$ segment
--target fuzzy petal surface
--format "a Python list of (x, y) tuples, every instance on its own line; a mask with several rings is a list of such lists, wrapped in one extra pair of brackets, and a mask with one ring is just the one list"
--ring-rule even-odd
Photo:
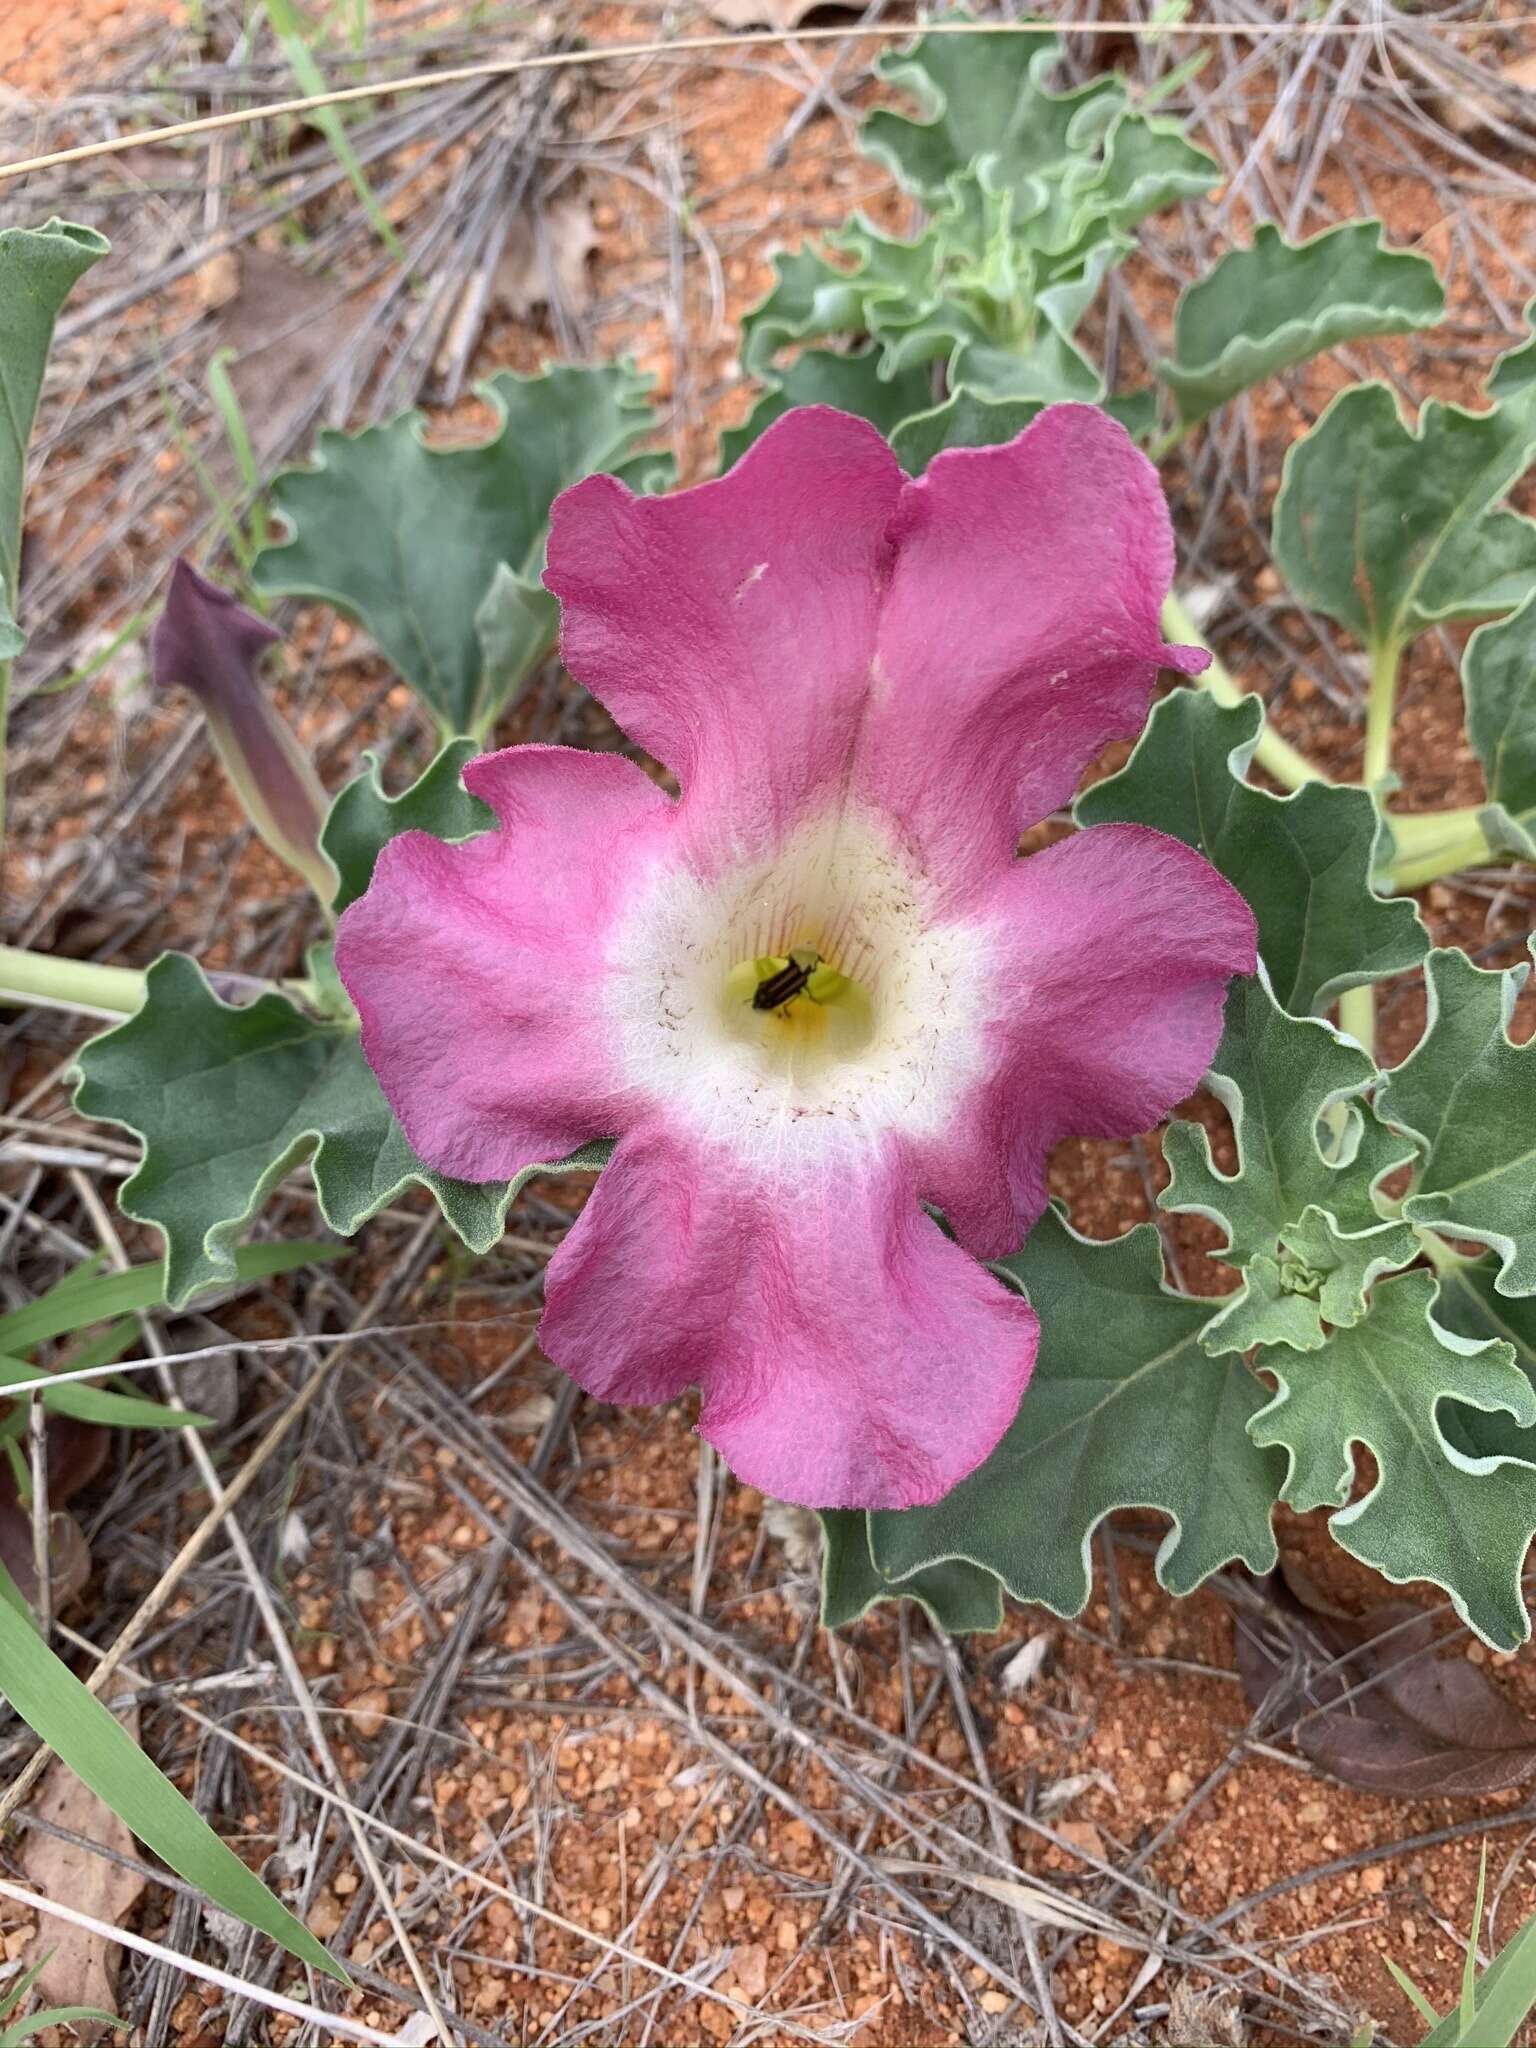
[(1146, 719), (1159, 666), (1197, 672), (1210, 660), (1205, 651), (1164, 646), (1158, 618), (1175, 566), (1172, 531), (1156, 470), (1120, 426), (1095, 406), (1068, 404), (1049, 407), (1011, 444), (944, 452), (904, 492), (891, 533), (896, 558), (879, 628), (876, 693), (861, 740), (852, 789), (880, 810), (901, 819), (924, 864), (952, 898), (1008, 860), (1022, 831), (1070, 799), (1086, 766), (1110, 739), (1137, 733)]
[(413, 1147), (439, 1171), (472, 1181), (507, 1179), (529, 1162), (560, 1159), (592, 1138), (622, 1131), (639, 1111), (630, 1091), (616, 1086), (616, 1070), (592, 1002), (613, 922), (666, 847), (674, 804), (632, 761), (572, 748), (517, 746), (469, 763), (463, 780), (497, 812), (499, 829), (456, 846), (410, 831), (383, 847), (369, 891), (341, 917), (336, 944), (337, 967), (361, 1018), (364, 1051)]
[(988, 899), (1005, 953), (997, 972), (1009, 998), (990, 1029), (992, 1068), (940, 1141), (925, 1145), (919, 1163), (920, 1193), (944, 1212), (961, 1242), (978, 1257), (997, 1258), (1017, 1249), (1045, 1206), (1047, 1153), (1063, 1137), (1126, 1137), (1152, 1128), (1198, 1086), (1222, 1033), (1224, 993), (1231, 976), (1256, 970), (1256, 924), (1246, 900), (1207, 862), (1184, 844), (1144, 826), (1117, 824), (1092, 827), (999, 871)]
[(598, 1398), (627, 1405), (665, 1400), (696, 1384), (704, 1394), (699, 1428), (740, 1478), (778, 1497), (813, 1507), (903, 1507), (935, 1501), (984, 1459), (1011, 1421), (1033, 1364), (1038, 1330), (1032, 1309), (946, 1238), (912, 1199), (912, 1164), (897, 1148), (868, 1159), (859, 1173), (787, 1187), (738, 1175), (724, 1149), (690, 1144), (659, 1120), (626, 1135), (548, 1270), (542, 1341), (550, 1356)]
[(796, 823), (813, 801), (840, 786), (866, 704), (879, 609), (891, 558), (887, 533), (906, 481), (886, 442), (869, 423), (827, 408), (803, 408), (785, 416), (722, 478), (669, 496), (637, 498), (616, 478), (596, 475), (561, 495), (553, 509), (545, 582), (562, 602), (562, 659), (637, 743), (678, 775), (692, 817), (715, 844), (762, 842)]

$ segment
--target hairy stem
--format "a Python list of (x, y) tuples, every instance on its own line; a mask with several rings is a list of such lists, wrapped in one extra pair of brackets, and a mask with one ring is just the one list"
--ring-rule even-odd
[(1392, 737), (1401, 647), (1397, 641), (1390, 640), (1372, 648), (1362, 774), (1362, 781), (1367, 789), (1375, 790), (1390, 770)]
[(0, 1004), (53, 1007), (114, 1020), (135, 1013), (140, 1006), (145, 994), (145, 975), (139, 970), (79, 961), (0, 945)]
[(1354, 1038), (1374, 1060), (1375, 1054), (1375, 991), (1371, 984), (1343, 991), (1339, 999), (1338, 1008), (1340, 1028)]
[[(1285, 788), (1294, 791), (1309, 782), (1324, 782), (1330, 779), (1303, 754), (1271, 727), (1266, 718), (1252, 759)], [(1244, 690), (1214, 655), (1209, 668), (1193, 680), (1223, 706), (1233, 709), (1254, 695)], [(1177, 594), (1169, 593), (1162, 610), (1162, 628), (1170, 642), (1203, 646), (1207, 645)]]
[(1400, 893), (1416, 889), (1461, 869), (1499, 859), (1500, 850), (1491, 844), (1480, 821), (1482, 807), (1477, 805), (1430, 813), (1387, 816), (1394, 840), (1394, 856), (1391, 871), (1392, 886)]

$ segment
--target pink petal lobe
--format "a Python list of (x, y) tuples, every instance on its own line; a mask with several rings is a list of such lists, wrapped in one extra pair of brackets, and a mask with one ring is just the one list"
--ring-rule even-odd
[(562, 659), (635, 741), (678, 775), (689, 812), (702, 819), (728, 805), (717, 826), (741, 842), (773, 835), (841, 774), (867, 693), (879, 604), (890, 562), (886, 531), (906, 480), (885, 442), (869, 423), (824, 407), (796, 409), (769, 429), (724, 478), (665, 497), (636, 498), (616, 478), (595, 476), (562, 494), (553, 508), (546, 583), (562, 602)]
[(1199, 1084), (1219, 1040), (1227, 980), (1256, 968), (1256, 926), (1246, 901), (1203, 857), (1177, 840), (1139, 825), (1112, 824), (1084, 830), (1004, 869), (983, 901), (1000, 948), (998, 974), (1009, 1001), (992, 1029), (992, 1071), (940, 1142), (928, 1145), (919, 1161), (919, 1190), (946, 1215), (961, 1242), (978, 1257), (997, 1258), (1017, 1248), (1046, 1204), (1046, 1154), (1062, 1137), (1126, 1137), (1152, 1128)]
[(1145, 719), (1159, 665), (1193, 672), (1206, 664), (1204, 650), (1166, 648), (1158, 621), (1175, 562), (1169, 516), (1155, 469), (1121, 427), (1096, 407), (1068, 404), (1049, 407), (1012, 444), (944, 452), (906, 492), (891, 532), (898, 557), (881, 621), (876, 688), (854, 778), (855, 792), (903, 821), (909, 839), (953, 897), (1008, 858), (1021, 831), (1069, 800), (1085, 767), (1111, 738), (1134, 735)]
[(727, 1147), (692, 1142), (656, 1119), (626, 1135), (548, 1271), (541, 1340), (549, 1356), (597, 1397), (628, 1405), (669, 1399), (694, 1384), (704, 1391), (699, 1428), (742, 1480), (807, 1507), (903, 1507), (937, 1500), (987, 1456), (1011, 1421), (1033, 1364), (1038, 1328), (1029, 1306), (959, 1250), (918, 1207), (901, 1149), (851, 1162), (847, 1171), (803, 1186), (779, 1185), (742, 1171)]
[(676, 806), (641, 770), (626, 759), (565, 748), (523, 745), (469, 763), (463, 780), (497, 812), (499, 829), (456, 846), (410, 831), (384, 846), (369, 891), (341, 917), (335, 950), (338, 969), (361, 1018), (364, 1052), (414, 1148), (438, 1171), (473, 1181), (505, 1180), (529, 1162), (559, 1159), (591, 1139), (624, 1130), (637, 1113), (599, 1020), (605, 942), (631, 890), (661, 855)]

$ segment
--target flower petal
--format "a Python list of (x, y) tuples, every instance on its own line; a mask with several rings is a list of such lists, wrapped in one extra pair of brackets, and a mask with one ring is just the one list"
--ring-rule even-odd
[(925, 1146), (919, 1165), (920, 1193), (943, 1211), (962, 1243), (979, 1257), (996, 1258), (1017, 1248), (1046, 1203), (1045, 1172), (1048, 1149), (1065, 1136), (1123, 1137), (1152, 1127), (1199, 1084), (1220, 1036), (1228, 978), (1256, 969), (1255, 920), (1245, 900), (1196, 851), (1147, 827), (1116, 824), (1090, 828), (1012, 865), (997, 878), (986, 900), (1002, 955), (997, 970), (1009, 1003), (991, 1030), (995, 1059), (990, 1079), (975, 1090), (943, 1139)]
[(741, 1171), (728, 1148), (687, 1141), (657, 1118), (627, 1134), (549, 1269), (541, 1340), (550, 1357), (599, 1398), (631, 1405), (669, 1399), (693, 1384), (703, 1389), (700, 1429), (740, 1478), (782, 1498), (814, 1507), (905, 1507), (937, 1499), (985, 1458), (1011, 1421), (1033, 1363), (1038, 1329), (1030, 1307), (954, 1246), (916, 1204), (907, 1154), (893, 1146), (845, 1175), (796, 1186)]
[(456, 846), (410, 831), (384, 846), (367, 894), (346, 911), (337, 930), (336, 966), (361, 1017), (364, 1051), (412, 1145), (437, 1170), (473, 1181), (505, 1180), (530, 1162), (562, 1158), (585, 1141), (622, 1131), (638, 1112), (632, 1093), (619, 1081), (595, 996), (613, 923), (664, 847), (676, 806), (641, 770), (625, 758), (525, 744), (473, 761), (463, 771), (467, 787), (496, 810), (500, 829)]
[(841, 777), (867, 696), (879, 605), (890, 560), (886, 533), (906, 479), (875, 428), (829, 407), (796, 409), (770, 428), (724, 478), (666, 497), (635, 498), (615, 477), (596, 476), (562, 494), (553, 508), (546, 583), (562, 602), (562, 658), (636, 742), (677, 774), (691, 816), (744, 844), (770, 843), (816, 790), (830, 789)]
[(1119, 425), (1094, 406), (1049, 407), (1011, 444), (945, 452), (907, 489), (891, 533), (898, 553), (880, 627), (877, 686), (853, 779), (854, 792), (903, 822), (911, 843), (953, 897), (1008, 858), (1022, 830), (1069, 800), (1085, 767), (1110, 739), (1140, 730), (1160, 664), (1195, 673), (1210, 659), (1202, 650), (1163, 647), (1158, 618), (1175, 563), (1169, 517), (1155, 469)]

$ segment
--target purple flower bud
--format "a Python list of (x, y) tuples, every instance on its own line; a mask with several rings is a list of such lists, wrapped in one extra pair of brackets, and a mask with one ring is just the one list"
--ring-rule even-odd
[(337, 880), (318, 843), (329, 803), (295, 736), (277, 714), (256, 673), (262, 653), (281, 638), (277, 630), (180, 557), (174, 566), (166, 602), (150, 639), (152, 677), (157, 688), (178, 685), (190, 691), (201, 705), (216, 749), (253, 825), (266, 844), (307, 881), (325, 906), (330, 906)]

